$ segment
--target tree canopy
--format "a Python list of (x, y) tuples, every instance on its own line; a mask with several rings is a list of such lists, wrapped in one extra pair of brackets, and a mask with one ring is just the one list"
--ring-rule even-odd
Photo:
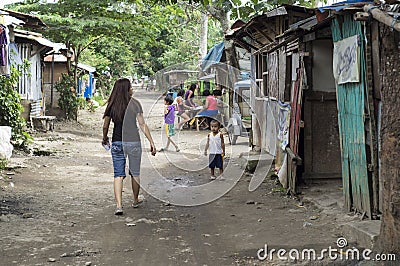
[[(10, 9), (35, 15), (41, 18), (49, 27), (42, 32), (45, 37), (57, 42), (63, 42), (74, 51), (75, 58), (96, 67), (99, 72), (109, 69), (113, 76), (118, 77), (135, 73), (139, 75), (151, 75), (157, 71), (169, 65), (196, 59), (198, 52), (198, 37), (201, 6), (192, 6), (188, 2), (157, 4), (153, 1), (140, 0), (136, 1), (72, 0), (61, 0), (51, 4), (41, 0), (30, 0), (9, 6)], [(222, 33), (217, 22), (210, 20), (210, 47), (216, 42), (222, 40)]]
[[(90, 0), (60, 0), (50, 4), (44, 0), (26, 0), (22, 3), (14, 4), (8, 7), (14, 10), (35, 15), (41, 18), (49, 27), (41, 33), (52, 41), (65, 43), (73, 52), (74, 60), (89, 64), (97, 68), (98, 72), (107, 71), (114, 77), (137, 75), (152, 75), (156, 72), (168, 66), (184, 62), (197, 60), (199, 53), (199, 39), (201, 14), (206, 13), (210, 15), (208, 31), (208, 49), (223, 39), (223, 33), (229, 29), (230, 21), (240, 18), (244, 20), (270, 9), (275, 6), (286, 3), (293, 4), (294, 1), (276, 0), (272, 1), (258, 0), (245, 1), (237, 0), (166, 0), (159, 1), (149, 0)], [(315, 0), (301, 0), (296, 2), (305, 5), (313, 5)]]

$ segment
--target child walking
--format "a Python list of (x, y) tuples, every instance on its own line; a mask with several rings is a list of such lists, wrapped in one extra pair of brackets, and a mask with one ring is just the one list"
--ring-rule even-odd
[(220, 124), (217, 120), (212, 120), (210, 123), (211, 132), (208, 135), (204, 153), (206, 156), (209, 151), (209, 167), (211, 170), (211, 175), (210, 179), (212, 180), (216, 179), (215, 172), (215, 168), (219, 168), (219, 173), (221, 177), (223, 173), (223, 157), (225, 153), (225, 147), (223, 135), (219, 132)]
[(170, 96), (166, 96), (164, 100), (164, 105), (165, 103), (164, 110), (164, 120), (167, 138), (167, 143), (165, 147), (160, 149), (160, 151), (164, 151), (168, 149), (168, 148), (171, 142), (176, 149), (176, 153), (180, 151), (177, 144), (170, 138), (175, 135), (174, 121), (175, 119), (175, 107), (173, 104), (173, 98)]

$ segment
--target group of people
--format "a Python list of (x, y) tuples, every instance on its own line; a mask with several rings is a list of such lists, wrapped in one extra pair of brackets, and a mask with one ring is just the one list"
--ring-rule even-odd
[(204, 129), (210, 128), (209, 123), (211, 120), (211, 118), (215, 118), (218, 114), (218, 107), (219, 103), (217, 98), (221, 96), (221, 90), (214, 90), (212, 96), (207, 88), (205, 91), (204, 89), (203, 96), (206, 96), (205, 100), (201, 108), (194, 102), (195, 91), (198, 90), (198, 84), (193, 83), (186, 92), (182, 89), (179, 91), (175, 100), (177, 109), (178, 111), (177, 115), (183, 119), (177, 124), (179, 130), (188, 122), (189, 122), (192, 116), (196, 115), (200, 117), (208, 117), (208, 122)]
[[(130, 80), (126, 78), (121, 78), (116, 81), (110, 96), (108, 100), (106, 109), (104, 113), (103, 134), (102, 144), (106, 147), (110, 145), (114, 171), (114, 192), (116, 204), (115, 215), (123, 215), (122, 200), (123, 181), (126, 176), (125, 168), (128, 156), (129, 168), (129, 172), (133, 194), (133, 200), (132, 207), (137, 208), (144, 200), (139, 198), (140, 184), (140, 169), (142, 149), (139, 132), (139, 127), (150, 143), (150, 152), (154, 157), (157, 151), (149, 129), (144, 119), (142, 106), (140, 102), (132, 96), (133, 92)], [(219, 132), (220, 124), (217, 120), (212, 120), (210, 123), (211, 132), (207, 135), (207, 142), (204, 153), (205, 155), (209, 154), (209, 167), (211, 171), (211, 179), (215, 180), (215, 168), (219, 168), (219, 174), (223, 175), (223, 159), (225, 152), (225, 147), (223, 135)], [(159, 151), (164, 151), (172, 143), (175, 147), (176, 151), (179, 152), (178, 146), (171, 138), (175, 133), (174, 129), (175, 111), (174, 100), (168, 96), (164, 100), (164, 119), (166, 131), (168, 139), (166, 147)], [(179, 128), (190, 119), (186, 108), (197, 107), (193, 101), (194, 93), (198, 87), (193, 83), (187, 93), (179, 91), (178, 95), (183, 99), (177, 102), (178, 113), (184, 120), (177, 124)], [(213, 108), (217, 107), (216, 99), (208, 95), (202, 110), (198, 113), (207, 116), (215, 113)], [(111, 143), (108, 136), (109, 127), (111, 120), (114, 124)]]

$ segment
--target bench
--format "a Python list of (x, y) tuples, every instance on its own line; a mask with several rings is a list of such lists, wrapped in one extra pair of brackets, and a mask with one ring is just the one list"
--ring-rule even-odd
[(54, 121), (56, 118), (56, 116), (47, 116), (41, 115), (42, 111), (42, 100), (35, 100), (31, 102), (30, 107), (30, 123), (33, 130), (35, 130), (35, 127), (39, 128), (45, 132), (54, 130)]
[(41, 129), (45, 131), (46, 132), (50, 130), (51, 131), (55, 130), (54, 129), (54, 121), (56, 118), (56, 116), (37, 116), (35, 117), (31, 117), (31, 123), (32, 129), (35, 129), (36, 125), (41, 125)]
[(208, 116), (196, 115), (189, 123), (191, 126), (194, 122), (196, 124), (196, 128), (198, 132), (200, 130), (200, 126), (209, 126), (207, 122), (208, 118), (215, 119), (219, 121), (221, 124), (221, 118), (220, 114), (215, 115), (217, 116)]

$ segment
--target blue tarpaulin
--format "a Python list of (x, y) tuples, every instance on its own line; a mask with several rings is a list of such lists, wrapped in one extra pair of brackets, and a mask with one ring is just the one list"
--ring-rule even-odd
[(357, 3), (373, 3), (372, 1), (362, 0), (349, 0), (347, 1), (339, 2), (332, 5), (328, 6), (319, 7), (318, 10), (322, 13), (326, 11), (327, 10), (332, 10), (339, 11), (353, 5)]
[(222, 42), (217, 44), (212, 48), (210, 50), (207, 54), (203, 59), (201, 64), (201, 68), (204, 72), (205, 71), (212, 65), (220, 62), (224, 49), (224, 42)]

